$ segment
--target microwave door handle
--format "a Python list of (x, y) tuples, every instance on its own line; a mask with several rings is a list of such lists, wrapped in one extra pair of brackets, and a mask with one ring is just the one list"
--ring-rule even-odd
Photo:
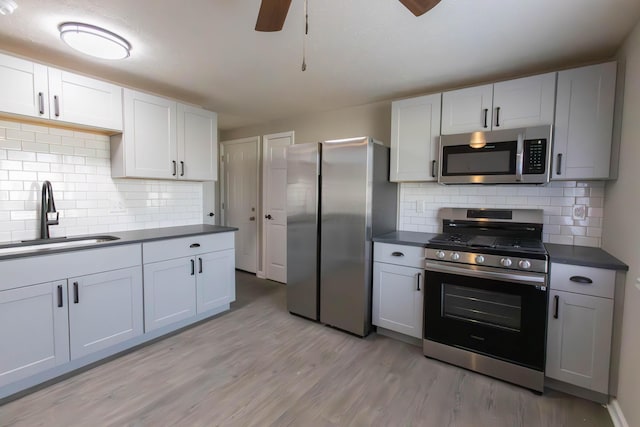
[(523, 134), (518, 134), (517, 144), (516, 165), (516, 181), (522, 181), (523, 176), (524, 150), (524, 138)]

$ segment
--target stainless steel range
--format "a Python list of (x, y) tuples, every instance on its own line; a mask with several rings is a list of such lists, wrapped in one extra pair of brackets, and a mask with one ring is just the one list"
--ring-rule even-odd
[(425, 277), (425, 300), (423, 352), (426, 356), (438, 359), (542, 392), (544, 380), (546, 319), (548, 299), (547, 290), (548, 257), (542, 241), (543, 210), (470, 209), (447, 208), (440, 211), (443, 222), (443, 233), (430, 240), (426, 250)]

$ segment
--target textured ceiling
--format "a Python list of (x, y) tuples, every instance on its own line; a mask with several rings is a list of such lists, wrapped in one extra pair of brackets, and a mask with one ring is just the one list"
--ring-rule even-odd
[[(201, 105), (220, 114), (220, 128), (227, 129), (317, 111), (323, 111), (521, 74), (527, 74), (610, 57), (640, 18), (640, 0), (445, 0), (422, 17), (416, 18), (397, 0), (309, 0), (310, 30), (307, 45), (307, 72), (300, 71), (303, 41), (303, 0), (293, 0), (283, 31), (276, 33), (260, 33), (253, 30), (261, 0), (190, 0), (179, 2), (160, 0), (16, 0), (20, 8), (11, 16), (0, 16), (0, 49), (44, 62)], [(56, 27), (62, 21), (81, 21), (105, 27), (126, 37), (134, 47), (130, 59), (113, 62), (92, 59), (73, 52), (60, 41)]]

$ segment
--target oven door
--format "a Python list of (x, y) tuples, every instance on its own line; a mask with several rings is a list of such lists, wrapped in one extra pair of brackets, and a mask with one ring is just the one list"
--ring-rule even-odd
[(545, 274), (504, 270), (486, 267), (453, 265), (429, 260), (426, 264), (425, 295), (424, 338), (433, 341), (489, 356), (540, 371), (544, 371), (547, 301), (547, 280)]

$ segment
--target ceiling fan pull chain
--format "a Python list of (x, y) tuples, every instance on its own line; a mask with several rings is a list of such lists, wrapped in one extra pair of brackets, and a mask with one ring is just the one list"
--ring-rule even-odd
[(305, 31), (303, 41), (303, 54), (301, 70), (304, 71), (302, 72), (306, 71), (306, 45), (309, 25), (308, 24), (308, 0), (305, 0), (304, 5), (305, 27)]

